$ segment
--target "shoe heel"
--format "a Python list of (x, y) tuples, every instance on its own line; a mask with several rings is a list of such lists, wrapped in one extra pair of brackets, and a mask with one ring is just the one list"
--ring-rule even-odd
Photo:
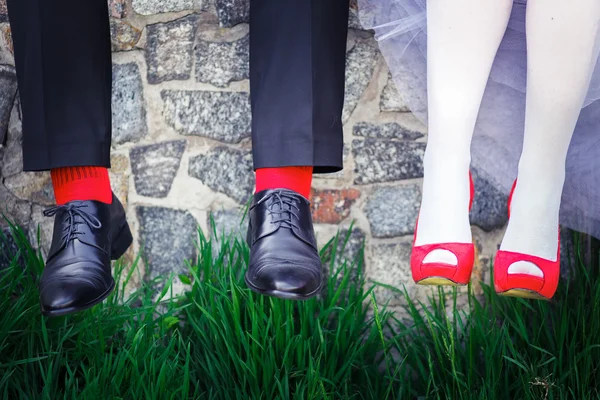
[(249, 223), (247, 232), (246, 237), (246, 241), (247, 245), (251, 247), (252, 245), (252, 229), (250, 223)]
[(126, 222), (124, 226), (116, 237), (112, 245), (111, 254), (111, 260), (117, 260), (124, 255), (127, 250), (131, 245), (133, 241), (133, 237), (129, 226)]

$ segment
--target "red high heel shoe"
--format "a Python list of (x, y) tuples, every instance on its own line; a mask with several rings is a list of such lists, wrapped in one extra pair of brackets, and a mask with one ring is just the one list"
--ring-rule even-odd
[[(454, 286), (465, 285), (469, 282), (474, 263), (474, 257), (475, 251), (473, 243), (449, 243), (429, 244), (418, 246), (414, 246), (418, 228), (418, 220), (417, 218), (413, 243), (413, 247), (411, 257), (411, 269), (413, 278), (416, 283), (422, 285), (449, 285)], [(434, 250), (445, 250), (454, 254), (457, 259), (457, 265), (440, 262), (430, 263), (423, 263), (426, 256)], [(474, 184), (470, 173), (469, 172), (470, 192), (469, 211), (471, 208), (474, 196)]]
[[(560, 276), (560, 232), (559, 230), (557, 256), (555, 261), (520, 253), (501, 250), (497, 252), (494, 264), (494, 282), (495, 290), (499, 295), (544, 300), (549, 300), (553, 296), (557, 289)], [(529, 274), (521, 273), (508, 273), (509, 267), (513, 264), (521, 261), (530, 262), (539, 268), (543, 272), (543, 277), (534, 276)], [(508, 215), (510, 219), (510, 206), (512, 198), (516, 185), (516, 180), (511, 190), (508, 201)]]

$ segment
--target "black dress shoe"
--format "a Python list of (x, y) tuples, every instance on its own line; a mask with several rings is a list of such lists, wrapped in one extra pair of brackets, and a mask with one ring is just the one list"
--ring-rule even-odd
[(113, 193), (112, 203), (108, 204), (96, 201), (75, 201), (48, 209), (43, 214), (48, 217), (55, 216), (53, 239), (46, 265), (40, 280), (39, 288), (42, 313), (46, 316), (58, 316), (77, 312), (91, 307), (101, 302), (111, 293), (115, 285), (111, 272), (111, 261), (120, 258), (132, 243), (132, 236), (125, 215), (123, 206)]
[(264, 190), (255, 195), (249, 214), (249, 225), (247, 241), (251, 248), (249, 265), (245, 277), (246, 284), (254, 291), (262, 294), (281, 298), (303, 300), (317, 295), (323, 286), (322, 266), (315, 240), (309, 201), (298, 193), (285, 189)]

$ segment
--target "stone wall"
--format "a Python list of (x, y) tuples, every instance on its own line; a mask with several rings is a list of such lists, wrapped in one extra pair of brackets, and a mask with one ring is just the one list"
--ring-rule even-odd
[[(248, 0), (110, 0), (110, 10), (114, 67), (112, 180), (115, 191), (126, 205), (137, 240), (129, 255), (133, 257), (143, 246), (145, 257), (144, 274), (150, 278), (169, 272), (184, 272), (186, 260), (194, 257), (197, 226), (209, 233), (209, 216), (212, 212), (219, 230), (242, 232), (241, 210), (252, 192), (248, 58)], [(345, 170), (337, 174), (316, 176), (312, 198), (318, 239), (324, 245), (339, 229), (346, 230), (353, 222), (355, 227), (349, 243), (348, 255), (356, 254), (362, 241), (366, 240), (365, 257), (368, 275), (371, 280), (397, 286), (406, 285), (409, 292), (420, 298), (427, 292), (412, 285), (408, 263), (414, 226), (420, 199), (420, 183), (426, 136), (425, 127), (409, 113), (391, 79), (371, 33), (361, 29), (355, 12), (352, 8), (347, 50), (346, 101), (344, 110)], [(0, 204), (5, 212), (36, 237), (39, 223), (42, 247), (47, 248), (52, 220), (42, 218), (42, 210), (54, 201), (48, 173), (22, 173), (22, 164), (20, 117), (9, 27), (4, 0), (0, 0), (0, 139), (0, 163), (1, 167)], [(472, 212), (473, 230), (479, 253), (475, 276), (482, 277), (496, 248), (506, 217), (506, 197), (474, 172), (477, 193)], [(400, 306), (402, 296), (382, 288), (379, 300)]]

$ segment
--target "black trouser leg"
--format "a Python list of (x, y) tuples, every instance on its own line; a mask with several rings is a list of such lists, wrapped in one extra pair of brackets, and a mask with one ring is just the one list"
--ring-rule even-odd
[(287, 166), (314, 166), (314, 172), (333, 172), (342, 169), (343, 139), (341, 118), (344, 98), (345, 58), (349, 5), (349, 0), (251, 0), (250, 23), (250, 71), (254, 168), (261, 168)]
[(53, 168), (72, 166), (110, 166), (112, 68), (107, 0), (8, 0), (8, 9), (14, 44), (16, 66), (23, 119), (23, 157), (25, 170), (45, 170)]

